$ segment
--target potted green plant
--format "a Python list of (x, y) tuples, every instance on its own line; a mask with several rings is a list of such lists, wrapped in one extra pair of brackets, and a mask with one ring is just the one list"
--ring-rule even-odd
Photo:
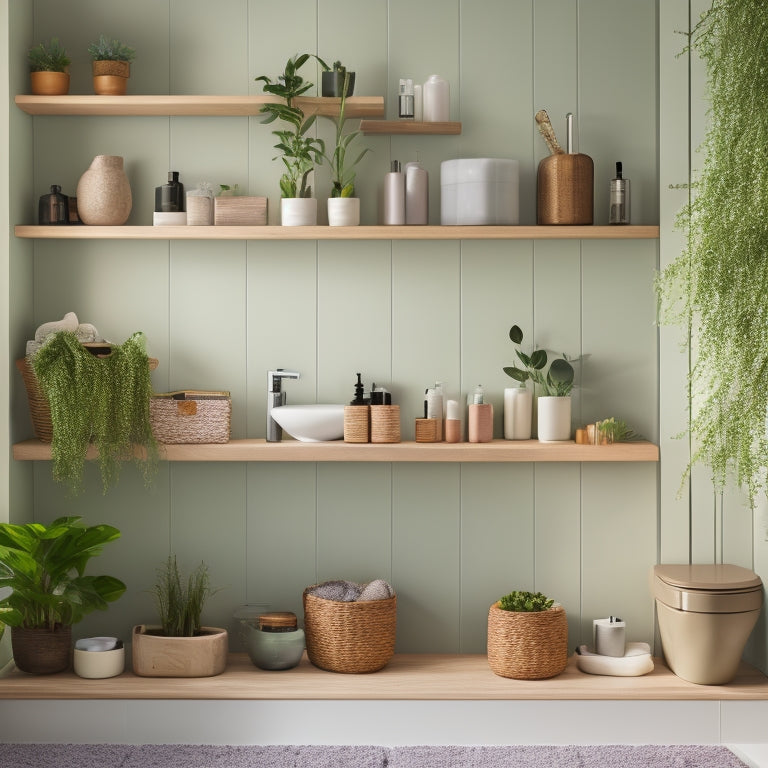
[[(361, 132), (357, 130), (345, 133), (346, 87), (341, 92), (338, 117), (333, 118), (335, 126), (335, 139), (333, 155), (324, 155), (331, 169), (331, 196), (328, 200), (328, 218), (330, 226), (353, 226), (360, 224), (360, 201), (355, 195), (355, 167), (370, 149), (365, 147), (352, 161), (348, 160), (347, 154), (352, 143)], [(345, 71), (345, 79), (351, 75)]]
[(568, 630), (566, 613), (561, 605), (539, 592), (515, 591), (502, 597), (490, 607), (488, 619), (488, 659), (491, 670), (499, 676), (518, 679), (544, 679), (560, 674), (566, 667), (568, 655)]
[(97, 41), (91, 43), (87, 48), (92, 61), (93, 85), (96, 95), (125, 95), (127, 88), (127, 82), (130, 75), (130, 63), (135, 59), (135, 49), (116, 39), (108, 39), (102, 34)]
[(34, 373), (35, 383), (39, 388), (37, 394), (28, 389), (31, 404), (41, 399), (49, 407), (52, 429), (51, 450), (54, 478), (66, 486), (73, 495), (81, 492), (87, 451), (92, 442), (97, 447), (104, 492), (118, 480), (122, 461), (133, 460), (142, 471), (148, 483), (157, 471), (159, 455), (150, 420), (150, 402), (152, 391), (150, 368), (157, 365), (157, 361), (147, 357), (144, 334), (135, 333), (121, 345), (81, 344), (73, 332), (61, 331), (52, 335), (28, 361)]
[(85, 526), (80, 516), (59, 517), (47, 526), (37, 523), (20, 524), (0, 523), (0, 588), (9, 588), (13, 591), (0, 601), (0, 615), (4, 624), (10, 626), (14, 659), (17, 667), (23, 671), (33, 673), (53, 673), (68, 669), (71, 653), (71, 627), (93, 610), (106, 610), (108, 603), (117, 600), (126, 590), (125, 584), (117, 578), (105, 575), (95, 576), (84, 574), (88, 560), (101, 553), (104, 545), (120, 537), (120, 530), (108, 525)]
[(768, 324), (764, 320), (768, 311), (768, 280), (764, 213), (768, 204), (768, 190), (762, 183), (767, 170), (764, 121), (755, 119), (754, 106), (768, 99), (768, 81), (756, 62), (765, 61), (764, 24), (754, 24), (755, 15), (764, 12), (763, 3), (714, 0), (689, 35), (689, 47), (700, 55), (706, 67), (710, 105), (705, 138), (702, 147), (703, 164), (694, 184), (695, 192), (678, 217), (677, 225), (687, 233), (686, 247), (656, 278), (661, 322), (682, 327), (690, 355), (686, 388), (689, 405), (688, 431), (694, 448), (683, 481), (697, 462), (708, 467), (717, 494), (732, 477), (744, 489), (754, 509), (758, 493), (767, 491), (765, 468), (768, 464), (768, 438), (765, 425), (768, 396)]
[(509, 330), (509, 338), (518, 347), (516, 354), (523, 367), (509, 366), (502, 368), (506, 374), (524, 385), (530, 379), (534, 385), (534, 392), (538, 386), (537, 411), (537, 421), (538, 439), (543, 442), (568, 441), (571, 435), (571, 393), (574, 382), (574, 369), (565, 357), (553, 359), (547, 368), (548, 359), (547, 352), (542, 349), (535, 350), (529, 355), (523, 352), (519, 347), (523, 340), (523, 333), (519, 326), (515, 325)]
[[(275, 159), (280, 158), (286, 169), (280, 178), (281, 202), (281, 222), (284, 226), (315, 225), (317, 220), (317, 200), (313, 198), (309, 178), (316, 165), (321, 165), (325, 149), (324, 140), (308, 135), (315, 122), (316, 114), (307, 116), (295, 100), (314, 86), (305, 80), (298, 72), (312, 54), (296, 54), (287, 61), (283, 73), (274, 81), (266, 75), (258, 76), (255, 81), (263, 81), (263, 92), (279, 97), (280, 101), (264, 104), (259, 111), (266, 116), (263, 122), (267, 124), (280, 120), (287, 124), (287, 129), (272, 131), (279, 141), (274, 147), (281, 152)], [(322, 60), (314, 56), (323, 68), (328, 67)]]
[(211, 589), (207, 565), (203, 561), (183, 580), (175, 555), (170, 555), (157, 572), (158, 579), (151, 591), (160, 619), (160, 626), (137, 625), (132, 630), (132, 660), (134, 673), (141, 676), (166, 677), (203, 677), (221, 674), (227, 666), (228, 634), (225, 628), (202, 626), (201, 615), (206, 601), (215, 591)]
[(333, 63), (332, 68), (325, 66), (321, 75), (321, 92), (323, 97), (348, 97), (352, 95), (354, 91), (355, 77), (355, 72), (351, 72), (338, 60)]
[(58, 38), (53, 37), (48, 41), (39, 43), (28, 50), (28, 60), (30, 71), (31, 90), (34, 95), (64, 95), (68, 93), (70, 80), (69, 67), (71, 60)]

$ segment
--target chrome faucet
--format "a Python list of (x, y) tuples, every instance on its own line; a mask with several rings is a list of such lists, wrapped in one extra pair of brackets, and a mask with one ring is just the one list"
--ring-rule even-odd
[(268, 387), (267, 404), (266, 427), (266, 442), (279, 442), (282, 438), (282, 427), (272, 418), (272, 408), (286, 404), (286, 393), (282, 391), (282, 378), (300, 379), (300, 373), (292, 371), (287, 371), (279, 368), (268, 372)]

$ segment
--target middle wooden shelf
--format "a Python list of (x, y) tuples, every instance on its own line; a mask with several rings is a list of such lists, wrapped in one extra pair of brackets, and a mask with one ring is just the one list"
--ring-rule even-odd
[[(607, 446), (578, 445), (574, 443), (543, 443), (536, 440), (515, 441), (495, 440), (489, 443), (420, 443), (408, 441), (388, 444), (354, 444), (341, 441), (310, 443), (288, 440), (280, 442), (267, 442), (263, 439), (239, 439), (219, 444), (161, 444), (161, 458), (172, 462), (253, 462), (436, 462), (467, 463), (546, 462), (657, 462), (659, 458), (659, 446), (646, 441), (623, 442)], [(13, 457), (17, 460), (47, 461), (51, 459), (51, 445), (33, 438), (13, 445)], [(90, 460), (96, 457), (96, 450), (92, 446), (87, 453)]]

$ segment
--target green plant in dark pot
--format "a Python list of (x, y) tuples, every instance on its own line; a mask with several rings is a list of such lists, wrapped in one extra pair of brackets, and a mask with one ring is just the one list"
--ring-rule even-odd
[[(309, 135), (310, 129), (315, 125), (316, 114), (307, 115), (297, 102), (298, 97), (313, 88), (313, 83), (304, 80), (298, 71), (313, 56), (309, 54), (296, 54), (287, 61), (283, 73), (274, 80), (265, 75), (257, 77), (255, 81), (263, 81), (263, 92), (279, 97), (280, 101), (264, 104), (259, 111), (267, 117), (262, 121), (266, 124), (279, 120), (288, 126), (284, 129), (273, 131), (279, 142), (275, 146), (281, 153), (273, 159), (281, 158), (285, 169), (280, 179), (281, 199), (312, 199), (312, 189), (308, 179), (316, 165), (321, 165), (325, 148), (323, 140)], [(303, 219), (297, 223), (316, 223), (316, 200), (314, 206), (314, 221)], [(317, 57), (313, 57), (326, 69), (326, 64)], [(284, 214), (283, 224), (292, 224), (293, 220), (287, 221)], [(299, 204), (303, 207), (311, 208), (312, 204)]]
[(709, 467), (716, 491), (722, 491), (730, 474), (746, 492), (754, 508), (758, 492), (766, 492), (766, 467), (768, 463), (768, 434), (765, 427), (768, 402), (768, 235), (764, 217), (768, 206), (768, 112), (755, 106), (768, 102), (768, 46), (768, 17), (763, 0), (714, 0), (690, 35), (690, 46), (706, 64), (709, 97), (708, 128), (702, 148), (704, 160), (691, 200), (677, 220), (688, 236), (686, 248), (659, 275), (656, 282), (662, 322), (680, 324), (685, 330), (691, 357), (687, 386), (690, 408), (688, 429), (694, 449), (683, 480), (696, 462)]
[(55, 519), (48, 527), (37, 523), (20, 524), (0, 523), (0, 588), (10, 588), (13, 592), (0, 601), (0, 609), (3, 623), (11, 627), (12, 641), (15, 663), (22, 671), (34, 673), (50, 673), (62, 671), (69, 666), (71, 647), (71, 627), (93, 610), (104, 610), (124, 593), (126, 586), (120, 579), (105, 575), (93, 576), (84, 573), (88, 560), (101, 553), (104, 546), (120, 537), (120, 530), (108, 525), (86, 526), (79, 515)]
[(566, 613), (561, 605), (539, 592), (515, 591), (502, 597), (490, 607), (488, 618), (488, 658), (490, 669), (499, 676), (518, 679), (540, 679), (555, 676), (565, 669), (568, 656), (568, 630)]
[(331, 68), (325, 66), (321, 78), (321, 91), (323, 97), (348, 97), (352, 95), (354, 91), (355, 79), (355, 72), (351, 72), (338, 60), (333, 63)]

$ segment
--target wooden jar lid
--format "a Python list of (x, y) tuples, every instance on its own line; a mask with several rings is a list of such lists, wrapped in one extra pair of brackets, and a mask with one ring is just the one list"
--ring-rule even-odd
[(289, 631), (297, 629), (297, 618), (294, 612), (270, 612), (259, 615), (259, 629), (263, 631)]

